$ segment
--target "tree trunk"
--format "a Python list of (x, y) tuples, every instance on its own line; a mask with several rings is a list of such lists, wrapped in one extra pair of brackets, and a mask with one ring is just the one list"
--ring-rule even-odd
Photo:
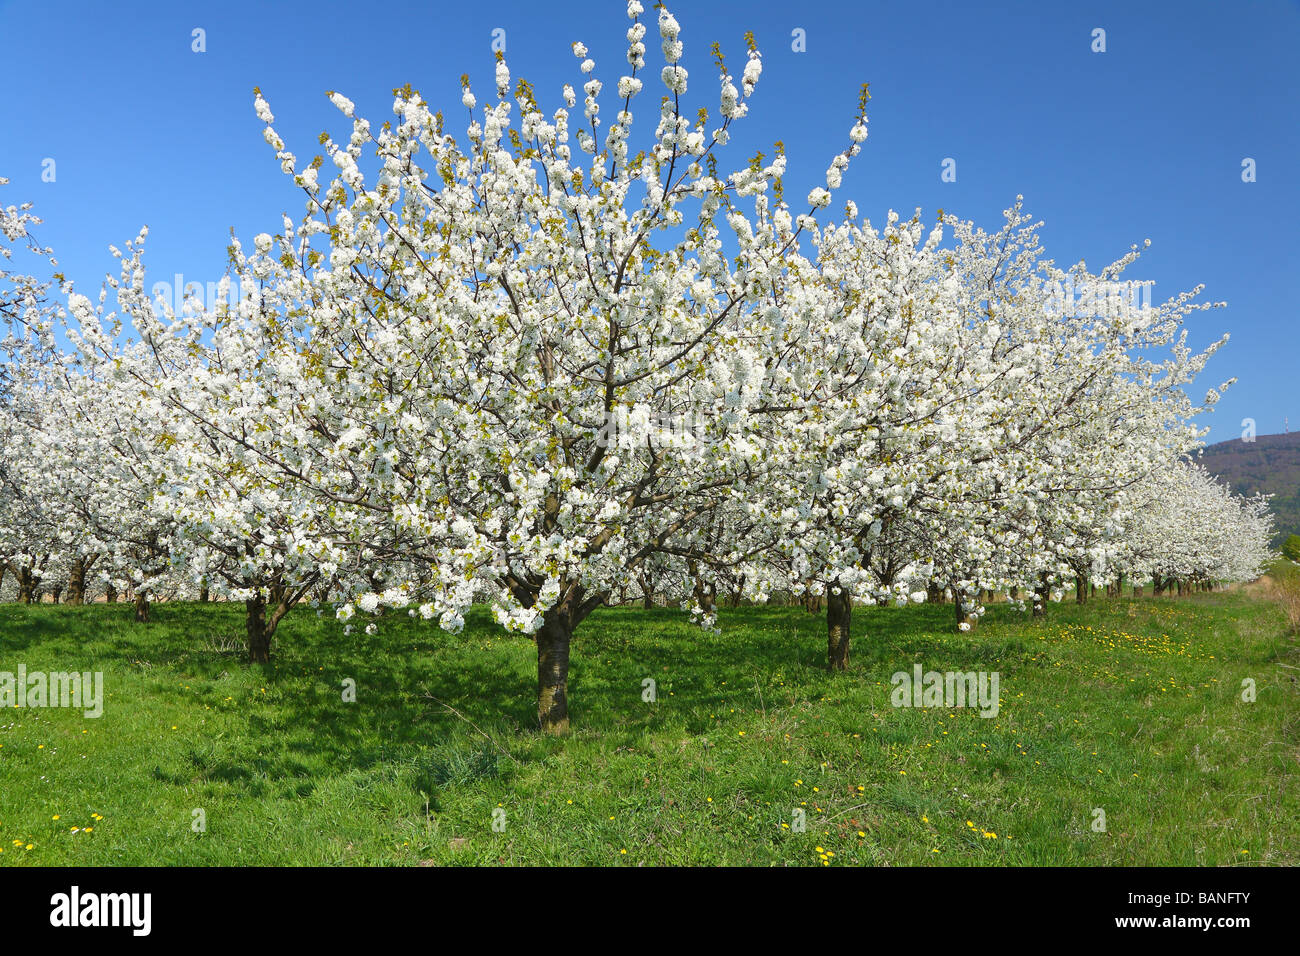
[(56, 586), (51, 590), (52, 602), (54, 604), (59, 605), (63, 590), (62, 586)]
[(18, 575), (18, 587), (17, 602), (25, 604), (31, 604), (33, 600), (35, 588), (35, 583), (30, 568), (19, 568)]
[(538, 659), (538, 715), (541, 732), (551, 735), (563, 735), (569, 732), (569, 717), (567, 695), (567, 680), (572, 627), (568, 613), (559, 605), (546, 612), (543, 623), (536, 636)]
[(847, 671), (850, 652), (852, 598), (846, 589), (840, 589), (838, 594), (833, 585), (827, 592), (828, 663), (832, 671)]
[(732, 592), (730, 597), (729, 606), (734, 609), (739, 608), (742, 598), (743, 588), (745, 581), (745, 576), (742, 575), (736, 586)]
[(111, 581), (106, 586), (106, 603), (113, 604), (117, 603), (118, 597), (118, 593), (116, 588)]
[(199, 603), (209, 603), (210, 599), (210, 592), (208, 587), (205, 583), (200, 589), (199, 596)]
[(943, 590), (939, 585), (929, 584), (926, 590), (926, 603), (939, 604), (944, 603)]
[(1032, 618), (1038, 619), (1045, 618), (1046, 614), (1046, 608), (1049, 597), (1049, 591), (1047, 575), (1043, 573), (1040, 577), (1039, 584), (1033, 595), (1033, 603)]
[(648, 575), (642, 574), (640, 577), (640, 582), (643, 593), (643, 605), (644, 609), (652, 609), (654, 605), (653, 583)]
[(694, 598), (705, 614), (711, 614), (714, 610), (716, 605), (715, 598), (715, 589), (713, 585), (706, 586), (701, 583), (697, 582), (694, 589)]
[(964, 592), (954, 590), (954, 604), (957, 630), (961, 633), (963, 624), (967, 625), (966, 630), (972, 630), (976, 626), (977, 618), (972, 614)]
[(1080, 575), (1076, 577), (1076, 603), (1082, 605), (1087, 603), (1088, 597), (1087, 585), (1083, 576)]
[(80, 606), (84, 604), (85, 596), (85, 582), (87, 569), (85, 559), (79, 558), (73, 562), (70, 570), (68, 586), (68, 604), (74, 606)]
[(270, 663), (270, 634), (267, 628), (265, 599), (259, 594), (255, 597), (245, 601), (246, 616), (246, 631), (250, 663)]
[(134, 605), (134, 620), (138, 623), (148, 623), (150, 620), (150, 604), (147, 592), (139, 591), (136, 595)]

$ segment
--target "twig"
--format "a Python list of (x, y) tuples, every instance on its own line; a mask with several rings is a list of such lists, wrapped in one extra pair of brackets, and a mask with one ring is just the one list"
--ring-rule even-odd
[(433, 700), (448, 710), (459, 719), (468, 724), (478, 733), (484, 737), (513, 762), (516, 766), (520, 765), (518, 760), (515, 758), (492, 737), (463, 715), (453, 707), (440, 700), (434, 696), (426, 692), (424, 696), (429, 699)]

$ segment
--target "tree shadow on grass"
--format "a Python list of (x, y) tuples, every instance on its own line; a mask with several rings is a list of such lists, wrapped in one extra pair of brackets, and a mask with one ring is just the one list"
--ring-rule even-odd
[[(308, 796), (322, 777), (375, 771), (383, 763), (408, 767), (413, 794), (435, 756), (490, 746), (507, 752), (501, 771), (562, 753), (566, 743), (537, 734), (535, 648), (530, 638), (504, 635), (480, 608), (470, 613), (464, 634), (451, 636), (425, 621), (390, 614), (372, 638), (358, 629), (348, 636), (330, 616), (318, 618), (310, 608), (295, 609), (280, 626), (270, 665), (251, 665), (211, 635), (242, 638), (242, 608), (236, 605), (155, 605), (152, 624), (134, 625), (130, 607), (48, 608), (18, 616), (18, 647), (85, 645), (127, 664), (143, 659), (209, 680), (246, 666), (272, 693), (265, 704), (250, 703), (242, 731), (210, 749), (192, 749), (154, 770), (156, 780), (180, 788), (205, 782), (251, 796)], [(771, 705), (783, 691), (811, 697), (847, 683), (874, 682), (915, 662), (966, 667), (1012, 646), (999, 632), (954, 635), (951, 606), (924, 605), (907, 608), (857, 608), (853, 616), (853, 649), (849, 673), (833, 674), (826, 669), (826, 616), (795, 608), (720, 609), (720, 634), (705, 633), (677, 609), (600, 609), (575, 634), (569, 687), (574, 733), (597, 738), (601, 747), (637, 746), (646, 732), (675, 722), (690, 731), (725, 707)], [(658, 703), (652, 706), (642, 699), (647, 677), (658, 682)], [(356, 702), (344, 701), (344, 679), (356, 681)]]
[[(57, 644), (70, 639), (95, 616), (84, 613), (94, 609), (49, 607), (11, 603), (0, 604), (0, 653), (7, 657), (37, 645)], [(70, 621), (78, 622), (70, 625)]]

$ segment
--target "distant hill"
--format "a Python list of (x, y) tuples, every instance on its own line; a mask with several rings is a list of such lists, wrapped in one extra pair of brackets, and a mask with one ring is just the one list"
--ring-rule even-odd
[(1234, 491), (1243, 494), (1270, 493), (1274, 495), (1271, 503), (1278, 534), (1275, 545), (1289, 534), (1300, 534), (1300, 431), (1286, 434), (1259, 435), (1253, 443), (1238, 439), (1223, 442), (1205, 447), (1200, 460), (1207, 470), (1228, 482)]

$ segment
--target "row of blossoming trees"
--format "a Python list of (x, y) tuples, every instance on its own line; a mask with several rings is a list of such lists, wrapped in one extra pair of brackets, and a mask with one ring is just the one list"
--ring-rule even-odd
[(719, 106), (689, 113), (678, 23), (659, 10), (663, 94), (649, 108), (655, 131), (634, 151), (632, 106), (642, 98), (646, 29), (634, 0), (613, 117), (600, 112), (602, 85), (582, 44), (573, 45), (583, 83), (549, 114), (498, 58), (493, 95), (483, 105), (463, 80), (468, 126), (458, 134), (411, 89), (395, 91), (394, 118), (375, 130), (341, 94), (330, 94), (352, 130), (306, 163), (288, 149), (260, 92), (255, 103), (268, 145), (306, 197), (306, 216), (231, 249), (217, 302), (188, 301), (180, 311), (146, 293), (142, 234), (119, 252), (120, 272), (91, 300), (56, 273), (45, 283), (16, 266), (15, 254), (43, 262), (27, 206), (4, 211), (6, 355), (0, 380), (0, 566), (21, 598), (59, 590), (72, 602), (130, 591), (141, 619), (159, 596), (215, 596), (245, 602), (250, 659), (264, 662), (283, 615), (302, 599), (332, 601), (342, 622), (401, 608), (456, 632), (472, 602), (488, 603), (501, 626), (536, 638), (541, 728), (565, 731), (570, 638), (593, 609), (622, 598), (667, 595), (710, 625), (719, 599), (764, 601), (779, 593), (826, 598), (830, 665), (847, 665), (852, 606), (950, 596), (963, 630), (978, 620), (981, 594), (1009, 594), (1039, 612), (1073, 583), (1155, 580), (1160, 587), (1252, 578), (1269, 556), (1265, 503), (1233, 496), (1188, 459), (1200, 442), (1192, 418), (1218, 396), (1196, 405), (1184, 391), (1215, 349), (1189, 350), (1182, 324), (1199, 290), (1156, 305), (1112, 307), (1134, 252), (1094, 274), (1082, 263), (1063, 271), (1041, 255), (1037, 229), (1016, 203), (993, 234), (943, 213), (933, 227), (891, 214), (882, 230), (860, 220), (853, 202), (831, 214), (832, 193), (867, 135), (864, 87), (859, 115), (821, 186), (798, 205), (783, 194), (784, 151), (723, 167), (732, 125), (745, 115), (763, 63), (752, 42), (738, 82), (717, 48)]

